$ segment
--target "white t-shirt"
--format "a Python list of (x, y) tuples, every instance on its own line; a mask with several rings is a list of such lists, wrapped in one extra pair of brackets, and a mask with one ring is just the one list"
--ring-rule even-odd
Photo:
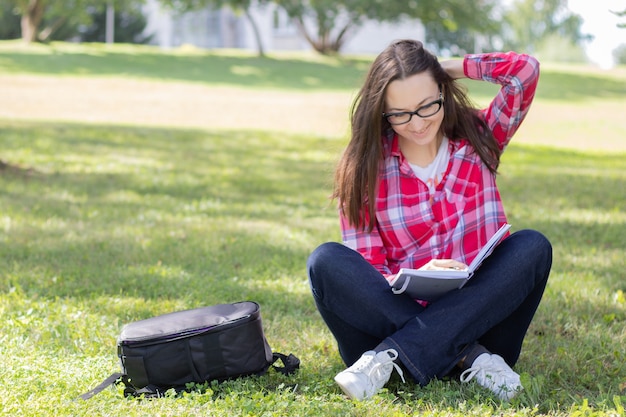
[(414, 164), (410, 164), (411, 167), (416, 176), (427, 185), (431, 196), (433, 195), (437, 186), (443, 178), (449, 162), (448, 139), (444, 136), (434, 160), (426, 167), (421, 167)]

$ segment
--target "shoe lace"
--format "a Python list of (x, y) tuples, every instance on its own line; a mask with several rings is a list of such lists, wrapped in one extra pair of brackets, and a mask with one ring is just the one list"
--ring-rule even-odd
[(362, 372), (370, 377), (370, 378), (380, 380), (385, 378), (386, 368), (390, 365), (397, 371), (400, 376), (403, 383), (406, 382), (404, 378), (402, 368), (394, 362), (398, 355), (397, 351), (393, 349), (389, 349), (383, 352), (389, 355), (390, 359), (391, 360), (383, 362), (375, 360), (375, 355), (370, 356), (367, 361), (363, 361), (356, 367), (355, 371)]
[(470, 381), (475, 377), (479, 380), (494, 387), (495, 389), (508, 391), (509, 389), (506, 383), (508, 371), (498, 366), (491, 360), (478, 366), (470, 367), (461, 374), (460, 381), (465, 383)]
[(485, 370), (480, 367), (472, 367), (467, 369), (462, 373), (460, 377), (460, 381), (465, 383), (471, 381), (474, 377), (480, 373), (482, 374), (478, 377), (480, 378), (485, 376)]

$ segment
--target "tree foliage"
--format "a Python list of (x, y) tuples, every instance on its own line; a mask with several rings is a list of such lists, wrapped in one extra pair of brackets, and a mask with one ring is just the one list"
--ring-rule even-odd
[(323, 54), (331, 54), (339, 51), (352, 31), (361, 24), (365, 16), (363, 3), (358, 0), (310, 0), (306, 3), (299, 0), (276, 0), (277, 4), (284, 9), (295, 24), (299, 31), (311, 46), (315, 50)]
[(626, 44), (622, 44), (616, 48), (613, 52), (613, 56), (615, 60), (618, 64), (625, 65), (626, 63)]
[[(116, 11), (114, 14), (114, 42), (119, 43), (129, 43), (142, 44), (150, 41), (151, 37), (144, 34), (144, 30), (147, 24), (146, 17), (138, 10)], [(89, 42), (105, 42), (106, 32), (106, 10), (95, 9), (92, 18), (92, 24), (78, 29), (78, 36), (80, 41)]]
[[(514, 0), (507, 10), (502, 9), (503, 0), (477, 0), (470, 2), (462, 0), (218, 0), (158, 0), (161, 4), (181, 13), (210, 7), (217, 10), (224, 6), (230, 7), (234, 12), (245, 16), (253, 29), (260, 56), (265, 54), (258, 26), (250, 12), (251, 7), (273, 3), (285, 10), (302, 35), (316, 51), (325, 54), (336, 54), (364, 22), (369, 19), (381, 22), (393, 22), (408, 18), (419, 19), (426, 27), (426, 43), (438, 51), (447, 51), (461, 53), (496, 47), (534, 52), (543, 40), (558, 36), (571, 40), (572, 45), (579, 44), (590, 37), (581, 33), (582, 18), (567, 11), (567, 0)], [(16, 15), (20, 16), (21, 37), (26, 41), (57, 39), (80, 28), (92, 28), (98, 34), (102, 25), (101, 19), (107, 2), (113, 4), (119, 20), (126, 16), (133, 16), (144, 0), (3, 0), (0, 12), (3, 16), (0, 37), (16, 36)], [(97, 34), (86, 33), (83, 29), (83, 39), (100, 39)], [(621, 16), (625, 12), (613, 12)]]
[(534, 52), (544, 39), (548, 39), (552, 35), (557, 35), (565, 39), (569, 39), (574, 46), (585, 40), (589, 40), (592, 36), (581, 33), (581, 28), (583, 21), (581, 16), (570, 12), (567, 8), (567, 0), (515, 0), (510, 9), (504, 14), (503, 40), (505, 49), (511, 49), (523, 51)]
[(0, 39), (15, 39), (20, 38), (21, 34), (20, 23), (20, 16), (15, 8), (13, 4), (5, 3), (0, 3)]
[[(230, 7), (234, 12), (243, 14), (251, 25), (257, 45), (259, 56), (264, 56), (264, 48), (258, 26), (250, 10), (253, 0), (158, 0), (161, 4), (177, 12), (182, 13), (209, 7), (216, 9), (226, 6)], [(268, 4), (271, 0), (258, 0), (253, 3), (260, 5)]]
[[(622, 10), (624, 11), (613, 11), (612, 13), (619, 17), (626, 17), (626, 9)], [(619, 28), (626, 28), (626, 22), (621, 22), (623, 23), (618, 23), (617, 26)]]
[(143, 4), (143, 0), (135, 0), (129, 1), (117, 0), (4, 0), (8, 6), (17, 14), (21, 16), (20, 20), (21, 34), (22, 39), (28, 43), (36, 41), (45, 41), (55, 38), (54, 33), (64, 27), (90, 26), (97, 11), (103, 11), (107, 4), (112, 4), (117, 12), (123, 12), (136, 10), (137, 5)]
[[(28, 43), (38, 40), (45, 41), (60, 27), (69, 21), (84, 23), (88, 21), (87, 15), (83, 12), (85, 8), (82, 0), (69, 0), (61, 1), (39, 0), (7, 0), (10, 5), (17, 11), (21, 17), (21, 35), (23, 40)], [(73, 13), (66, 13), (69, 9)]]
[[(488, 19), (496, 0), (479, 0), (471, 2), (460, 0), (435, 1), (415, 0), (408, 1), (404, 0), (309, 0), (305, 2), (298, 0), (274, 0), (277, 4), (283, 8), (294, 21), (303, 35), (315, 50), (325, 54), (338, 52), (348, 39), (367, 18), (378, 21), (394, 22), (407, 17), (419, 20), (436, 35), (430, 37), (426, 40), (440, 48), (445, 47), (452, 43), (456, 35), (466, 33), (496, 31), (496, 26)], [(437, 36), (445, 33), (453, 36)]]
[(444, 51), (454, 55), (460, 55), (471, 52), (479, 52), (485, 49), (492, 49), (493, 42), (492, 38), (499, 34), (501, 25), (501, 17), (502, 11), (497, 1), (476, 1), (466, 4), (463, 8), (461, 2), (454, 7), (449, 4), (443, 9), (439, 10), (437, 15), (431, 14), (431, 19), (426, 21), (422, 20), (425, 24), (426, 40), (429, 45), (433, 45), (440, 53)]
[(484, 33), (488, 31), (494, 32), (498, 29), (488, 17), (497, 0), (478, 0), (471, 2), (460, 0), (433, 1), (417, 0), (325, 0), (158, 0), (162, 4), (177, 12), (182, 13), (209, 7), (216, 9), (227, 6), (237, 13), (244, 14), (253, 28), (260, 56), (264, 54), (260, 33), (250, 11), (252, 5), (264, 5), (271, 2), (282, 8), (292, 20), (302, 35), (315, 50), (324, 54), (333, 54), (339, 52), (344, 44), (366, 19), (381, 21), (396, 21), (406, 17), (419, 19), (426, 24), (431, 23), (433, 28), (442, 28), (434, 33), (446, 33), (452, 36), (431, 36), (431, 42), (441, 47), (452, 43), (460, 36), (471, 37), (476, 32)]

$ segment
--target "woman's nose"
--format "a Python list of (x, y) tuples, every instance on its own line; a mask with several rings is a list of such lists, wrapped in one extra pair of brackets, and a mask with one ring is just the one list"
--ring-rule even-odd
[(425, 124), (425, 120), (422, 118), (414, 114), (409, 122), (409, 124), (414, 128), (420, 128)]

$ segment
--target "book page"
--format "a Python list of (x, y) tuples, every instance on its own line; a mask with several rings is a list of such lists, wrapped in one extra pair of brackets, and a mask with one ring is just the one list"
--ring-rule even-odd
[(433, 301), (450, 291), (460, 287), (467, 279), (467, 277), (456, 277), (436, 278), (423, 276), (419, 277), (399, 273), (398, 279), (392, 287), (393, 294), (407, 294), (413, 298), (428, 301)]
[(473, 274), (483, 261), (486, 258), (490, 255), (501, 239), (506, 233), (510, 229), (511, 225), (506, 222), (489, 240), (486, 245), (482, 248), (474, 259), (469, 266), (469, 270), (470, 274)]
[(480, 265), (481, 265), (485, 258), (489, 256), (505, 234), (510, 229), (511, 225), (506, 223), (492, 236), (484, 247), (479, 252), (468, 268), (464, 269), (441, 268), (439, 269), (416, 269), (404, 268), (399, 271), (390, 283), (395, 294), (407, 293), (413, 297), (430, 301), (455, 288), (462, 288)]

